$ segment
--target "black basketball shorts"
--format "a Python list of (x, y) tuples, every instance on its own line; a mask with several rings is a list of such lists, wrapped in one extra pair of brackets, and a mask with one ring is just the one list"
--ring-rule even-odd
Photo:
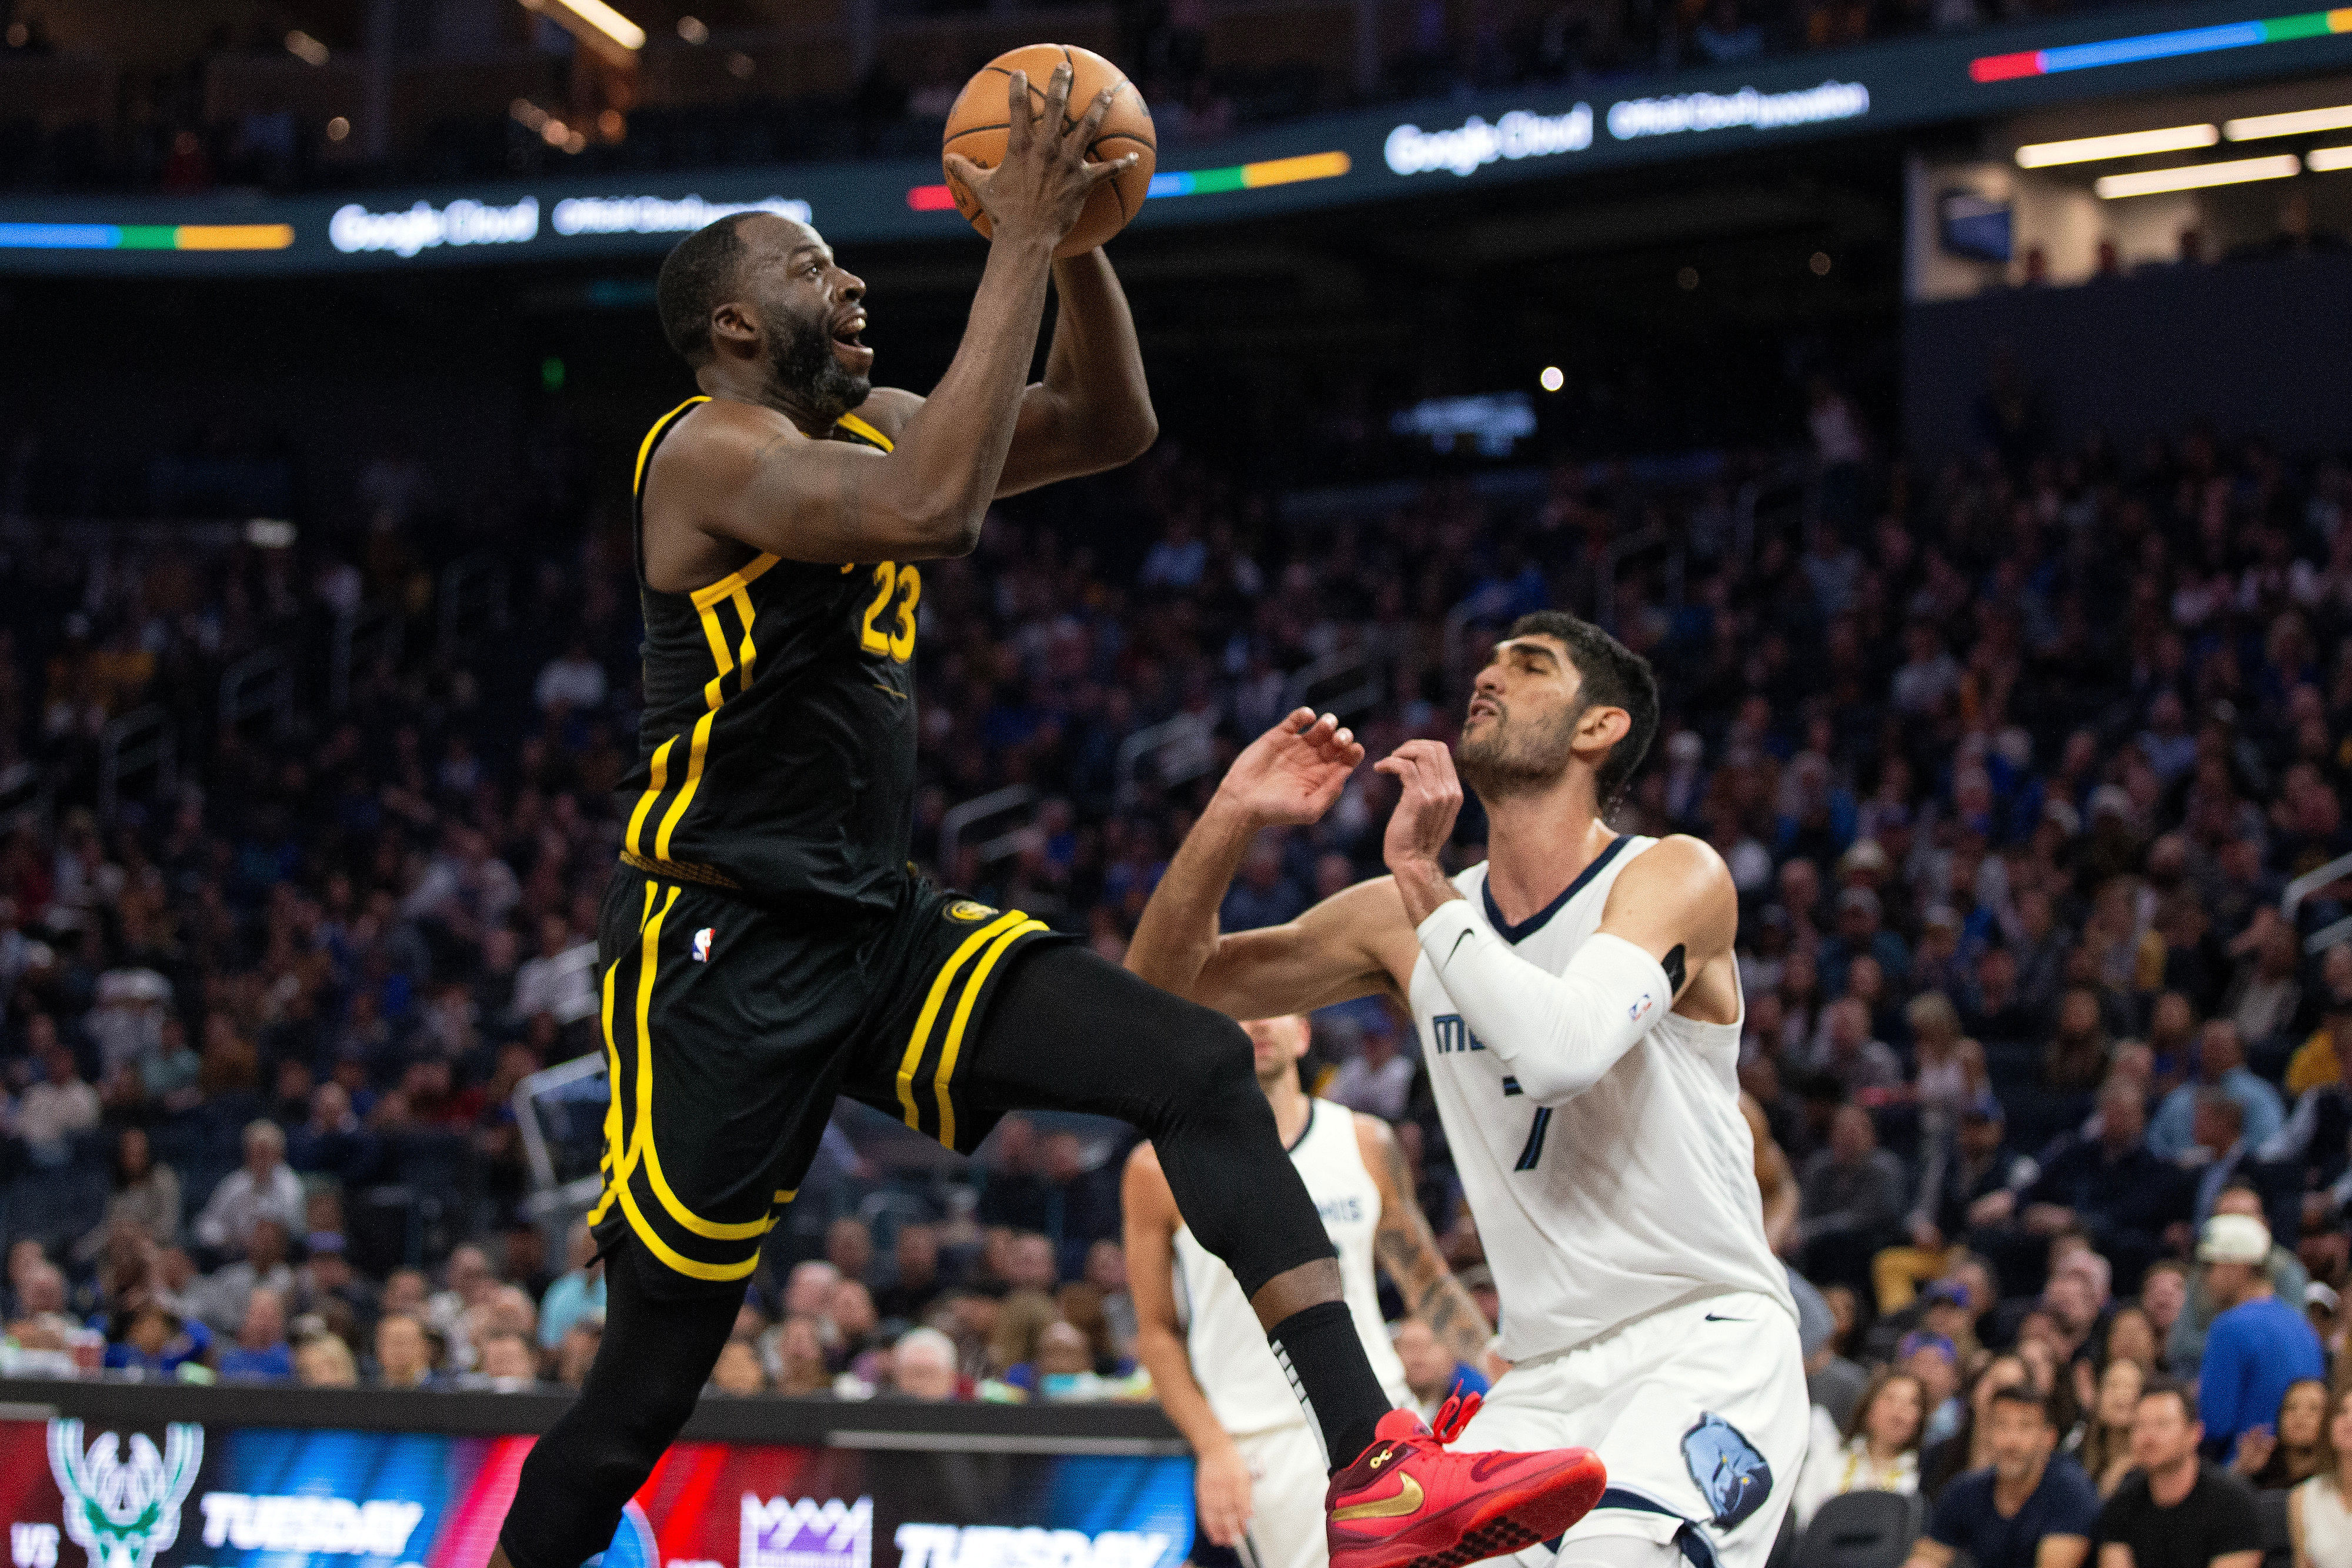
[(613, 1093), (604, 1125), (604, 1191), (588, 1216), (603, 1249), (632, 1232), (677, 1281), (733, 1288), (753, 1272), (761, 1247), (812, 1161), (838, 1094), (875, 1106), (961, 1154), (973, 1150), (1001, 1114), (968, 1105), (959, 1079), (994, 991), (1015, 955), (1033, 944), (1059, 940), (1041, 921), (942, 891), (910, 875), (891, 914), (861, 919), (831, 912), (798, 918), (719, 889), (648, 875), (623, 865), (607, 890), (599, 931), (602, 1029)]

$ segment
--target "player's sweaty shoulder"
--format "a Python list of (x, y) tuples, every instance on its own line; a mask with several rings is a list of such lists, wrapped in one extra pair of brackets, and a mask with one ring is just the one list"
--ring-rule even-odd
[(1727, 867), (1717, 850), (1704, 841), (1685, 834), (1664, 837), (1628, 862), (1611, 889), (1603, 921), (1637, 908), (1676, 918), (1706, 920), (1729, 911), (1736, 920), (1738, 894)]

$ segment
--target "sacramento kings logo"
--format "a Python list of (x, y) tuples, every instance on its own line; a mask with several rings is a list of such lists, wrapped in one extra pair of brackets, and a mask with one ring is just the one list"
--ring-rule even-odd
[(833, 1498), (820, 1505), (814, 1500), (761, 1499), (748, 1491), (741, 1499), (739, 1568), (871, 1568), (872, 1498), (861, 1497), (851, 1506)]
[(181, 1507), (196, 1479), (204, 1450), (204, 1428), (198, 1424), (170, 1424), (163, 1453), (145, 1434), (132, 1434), (126, 1462), (117, 1433), (104, 1432), (85, 1451), (82, 1447), (83, 1425), (79, 1420), (51, 1420), (47, 1432), (53, 1474), (65, 1500), (64, 1525), (67, 1535), (88, 1552), (89, 1568), (151, 1568), (155, 1557), (177, 1540)]

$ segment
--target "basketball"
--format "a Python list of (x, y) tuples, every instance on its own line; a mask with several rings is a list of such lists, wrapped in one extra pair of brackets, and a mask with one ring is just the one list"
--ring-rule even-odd
[[(1033, 115), (1043, 114), (1052, 71), (1066, 60), (1074, 73), (1066, 107), (1066, 125), (1076, 126), (1099, 90), (1115, 86), (1116, 96), (1086, 157), (1095, 163), (1138, 153), (1138, 163), (1095, 191), (1079, 219), (1054, 253), (1057, 258), (1077, 255), (1104, 243), (1122, 229), (1139, 208), (1149, 188), (1156, 161), (1155, 128), (1140, 94), (1114, 65), (1088, 49), (1073, 46), (1038, 44), (1007, 51), (971, 77), (956, 100), (946, 121), (942, 151), (955, 153), (983, 167), (992, 167), (1003, 157), (1007, 134), (1007, 78), (1015, 70), (1026, 72)], [(970, 191), (950, 172), (946, 178), (959, 212), (984, 237), (991, 234), (991, 220)]]

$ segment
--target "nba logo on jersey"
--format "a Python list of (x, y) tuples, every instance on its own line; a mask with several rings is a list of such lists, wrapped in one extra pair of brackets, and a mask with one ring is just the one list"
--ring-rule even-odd
[(1682, 1447), (1690, 1475), (1713, 1510), (1712, 1521), (1719, 1530), (1730, 1530), (1760, 1509), (1771, 1489), (1773, 1479), (1769, 1465), (1745, 1435), (1717, 1415), (1707, 1413), (1683, 1437)]
[(697, 963), (707, 963), (709, 958), (715, 932), (714, 928), (705, 927), (695, 932), (692, 942), (692, 956)]
[(1644, 992), (1637, 1002), (1630, 1005), (1628, 1012), (1629, 1021), (1638, 1022), (1654, 1006), (1654, 998), (1651, 994)]

